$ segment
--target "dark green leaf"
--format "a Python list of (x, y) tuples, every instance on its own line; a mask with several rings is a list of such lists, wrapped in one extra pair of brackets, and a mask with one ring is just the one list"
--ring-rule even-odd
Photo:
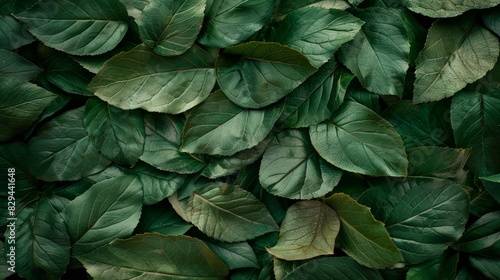
[(274, 275), (276, 280), (281, 280), (294, 270), (306, 262), (307, 261), (287, 261), (276, 258), (274, 258), (273, 261), (273, 265)]
[[(19, 142), (11, 142), (0, 145), (0, 172), (1, 178), (4, 182), (8, 182), (8, 168), (15, 168), (15, 198), (21, 199), (31, 192), (36, 190), (36, 185), (29, 173), (29, 167), (28, 163), (29, 159), (26, 144)], [(5, 187), (0, 190), (0, 195), (7, 197), (9, 189)]]
[[(239, 107), (231, 102), (220, 90), (208, 97), (204, 102), (189, 113), (183, 132), (183, 143), (180, 151), (191, 153), (202, 153), (206, 154), (230, 156), (240, 151), (254, 147), (266, 137), (271, 131), (281, 112), (281, 108), (277, 106), (259, 110), (246, 109)], [(224, 108), (223, 112), (220, 108)]]
[(223, 55), (219, 56), (217, 63), (217, 80), (221, 89), (228, 98), (238, 105), (247, 108), (260, 108), (276, 102), (288, 94), (306, 80), (306, 78), (315, 72), (316, 68), (310, 64), (307, 58), (299, 52), (286, 46), (272, 42), (250, 42), (231, 47), (225, 49)]
[(106, 244), (116, 238), (121, 238), (130, 236), (139, 221), (141, 213), (143, 192), (139, 180), (133, 176), (120, 176), (115, 178), (98, 182), (84, 193), (69, 203), (62, 213), (72, 241), (72, 256), (79, 256), (90, 252), (101, 246)]
[(249, 267), (259, 268), (259, 266), (255, 253), (247, 242), (232, 243), (216, 242), (212, 242), (204, 241), (207, 246), (224, 262), (229, 269), (233, 269)]
[(324, 200), (326, 203), (333, 208), (340, 217), (341, 225), (339, 237), (340, 248), (359, 263), (365, 266), (378, 269), (391, 267), (403, 261), (401, 253), (391, 239), (383, 223), (375, 219), (369, 208), (358, 203), (346, 194), (338, 193)]
[(176, 213), (169, 203), (162, 202), (157, 204), (149, 206), (144, 206), (142, 210), (141, 217), (137, 226), (135, 232), (139, 233), (154, 232), (170, 235), (181, 235), (186, 233), (192, 226), (181, 218)]
[(161, 55), (170, 56), (180, 55), (189, 49), (194, 42), (200, 31), (203, 19), (206, 0), (186, 0), (182, 1), (162, 0), (155, 0), (146, 5), (142, 11), (141, 19), (139, 29), (141, 37), (147, 46), (154, 48), (155, 52)]
[[(20, 22), (10, 15), (0, 15), (0, 49), (4, 49), (11, 50), (16, 49), (24, 45), (31, 43), (37, 39), (30, 33), (29, 33), (25, 26)], [(6, 1), (15, 2), (10, 0)], [(23, 1), (17, 1), (20, 2), (25, 2)]]
[(212, 182), (204, 177), (195, 175), (195, 176), (188, 177), (183, 186), (175, 193), (168, 197), (168, 200), (177, 214), (184, 220), (187, 222), (191, 222), (186, 212), (189, 210), (189, 203), (191, 195), (196, 191), (202, 188), (207, 184)]
[(410, 268), (406, 276), (406, 280), (419, 280), (423, 279), (434, 280), (454, 280), (457, 273), (457, 266), (459, 259), (459, 253), (454, 253), (453, 255), (449, 256), (445, 254), (442, 255), (438, 258), (432, 259), (428, 261)]
[(360, 83), (355, 80), (349, 85), (345, 99), (351, 101), (355, 101), (367, 107), (373, 111), (380, 115), (382, 110), (380, 104), (379, 99), (380, 101), (380, 96), (376, 94), (370, 92), (363, 88)]
[(481, 177), (482, 182), (486, 189), (493, 198), (499, 203), (500, 203), (500, 174), (496, 174), (498, 175), (494, 175), (486, 177)]
[(499, 280), (500, 278), (500, 259), (487, 258), (474, 256), (469, 256), (469, 260), (473, 267), (477, 269), (478, 270), (489, 279)]
[(280, 17), (288, 14), (303, 7), (312, 6), (316, 6), (325, 8), (329, 9), (333, 9), (344, 10), (349, 8), (350, 6), (348, 2), (344, 0), (281, 0), (275, 12), (275, 17)]
[(484, 276), (478, 271), (469, 266), (463, 266), (459, 271), (456, 277), (455, 276), (455, 280), (468, 280), (472, 279), (479, 280), (484, 280), (489, 279)]
[(492, 7), (499, 4), (497, 0), (469, 0), (465, 1), (459, 0), (442, 0), (438, 1), (430, 0), (401, 0), (402, 4), (412, 11), (430, 17), (438, 18), (449, 17), (453, 17), (461, 14), (469, 10), (476, 9), (482, 9)]
[(483, 22), (486, 26), (498, 36), (500, 36), (500, 8), (499, 6), (495, 7), (497, 8), (491, 9), (482, 16)]
[(27, 81), (34, 79), (42, 70), (38, 67), (32, 63), (16, 53), (11, 51), (0, 49), (0, 75), (5, 75), (18, 78)]
[(186, 236), (171, 236), (159, 234), (142, 234), (123, 240), (115, 240), (111, 243), (97, 249), (92, 253), (78, 257), (90, 275), (97, 280), (104, 279), (151, 279), (164, 280), (187, 279), (204, 279), (208, 280), (223, 279), (228, 273), (228, 269), (224, 264), (202, 241)]
[(242, 189), (221, 183), (207, 184), (203, 189), (194, 192), (191, 197), (188, 214), (190, 221), (204, 233), (208, 236), (222, 241), (231, 242), (245, 241), (266, 233), (279, 230), (277, 225), (264, 205), (250, 193)]
[(498, 39), (490, 32), (479, 24), (473, 13), (458, 18), (437, 20), (430, 28), (425, 45), (416, 62), (416, 79), (414, 85), (414, 103), (419, 103), (440, 100), (453, 95), (467, 85), (483, 77), (487, 72), (493, 68), (498, 58), (500, 49)]
[(419, 147), (415, 148), (409, 149), (407, 151), (409, 162), (409, 176), (427, 177), (436, 178), (449, 179), (453, 180), (463, 172), (463, 169), (470, 154), (470, 150), (464, 149), (456, 149), (440, 147)]
[(408, 164), (402, 140), (393, 127), (374, 112), (362, 105), (351, 101), (346, 101), (334, 115), (328, 120), (316, 126), (311, 126), (310, 131), (311, 141), (314, 147), (323, 158), (334, 165), (344, 170), (374, 176), (406, 176)]
[(481, 256), (498, 258), (500, 249), (500, 211), (496, 211), (484, 215), (467, 228), (467, 229), (459, 240), (453, 246), (454, 249), (463, 252), (473, 253)]
[(294, 130), (290, 129), (279, 133), (273, 140), (264, 154), (261, 164), (259, 174), (259, 180), (263, 187), (271, 194), (292, 199), (308, 199), (320, 197), (331, 191), (338, 183), (342, 175), (342, 171), (336, 168), (320, 157), (318, 153), (312, 146), (307, 130)]
[(94, 55), (106, 52), (114, 48), (120, 41), (126, 33), (128, 26), (126, 9), (120, 1), (116, 0), (84, 1), (86, 0), (47, 0), (38, 2), (28, 10), (15, 15), (20, 20), (27, 24), (28, 30), (47, 46), (72, 54), (79, 55)]
[[(3, 244), (5, 243), (1, 241), (0, 242), (0, 275), (3, 279), (7, 279), (9, 276), (14, 274), (15, 268), (11, 268), (10, 259), (11, 257), (6, 254), (11, 254), (10, 249), (10, 245)], [(12, 261), (12, 264), (14, 264), (14, 261)]]

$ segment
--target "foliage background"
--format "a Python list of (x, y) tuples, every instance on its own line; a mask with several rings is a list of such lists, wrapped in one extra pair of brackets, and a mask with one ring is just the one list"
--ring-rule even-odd
[[(16, 196), (16, 274), (8, 273), (7, 255), (11, 250), (6, 237), (1, 243), (0, 275), (9, 279), (225, 279), (500, 279), (500, 69), (498, 65), (500, 25), (499, 0), (275, 0), (92, 0), (0, 0), (0, 162), (2, 181), (0, 223), (7, 238), (8, 196)], [(15, 191), (6, 184), (15, 177)]]

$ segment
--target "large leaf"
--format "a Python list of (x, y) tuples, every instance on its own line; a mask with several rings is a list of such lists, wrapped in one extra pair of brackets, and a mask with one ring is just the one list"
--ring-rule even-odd
[(365, 266), (361, 265), (352, 259), (347, 257), (337, 257), (333, 258), (323, 258), (314, 260), (306, 263), (290, 273), (282, 280), (315, 280), (319, 279), (326, 280), (381, 280), (383, 279), (380, 273), (376, 270), (368, 268)]
[(116, 0), (102, 0), (96, 1), (74, 0), (49, 0), (37, 2), (34, 6), (27, 10), (15, 16), (28, 25), (28, 30), (47, 46), (72, 54), (79, 55), (94, 55), (104, 53), (114, 48), (120, 41), (126, 33), (128, 26), (127, 18), (128, 16), (126, 9), (120, 1)]
[(360, 29), (363, 23), (361, 20), (344, 11), (333, 9), (326, 9), (319, 7), (306, 7), (294, 11), (288, 14), (283, 20), (279, 22), (278, 26), (269, 40), (277, 42), (297, 50), (304, 54), (309, 60), (313, 66), (319, 67), (330, 59), (341, 45), (353, 39)]
[(483, 77), (487, 72), (493, 68), (498, 58), (500, 49), (498, 38), (478, 23), (474, 14), (469, 14), (457, 18), (437, 20), (429, 30), (426, 43), (416, 62), (416, 79), (414, 85), (414, 103), (419, 103), (440, 100), (453, 95), (467, 85)]
[(5, 75), (18, 78), (27, 81), (31, 80), (37, 76), (42, 70), (40, 68), (16, 53), (8, 50), (0, 49), (0, 75)]
[(476, 9), (482, 9), (492, 7), (499, 4), (497, 0), (441, 0), (437, 1), (433, 0), (401, 0), (401, 3), (409, 9), (414, 12), (422, 14), (429, 17), (439, 18), (448, 17), (454, 17), (463, 13), (469, 10)]
[(250, 42), (231, 47), (225, 49), (223, 55), (219, 56), (217, 63), (217, 79), (221, 89), (228, 98), (238, 105), (247, 108), (260, 108), (273, 103), (285, 96), (298, 86), (305, 81), (307, 77), (314, 73), (316, 69), (303, 54), (289, 47), (273, 42)]
[(180, 56), (166, 57), (158, 55), (146, 47), (139, 46), (128, 52), (121, 53), (106, 62), (89, 85), (89, 89), (102, 99), (113, 105), (122, 109), (132, 109), (141, 108), (149, 111), (175, 114), (183, 112), (202, 102), (209, 94), (215, 83), (215, 72), (213, 68), (214, 60), (209, 53), (194, 45), (193, 47)]
[(269, 253), (278, 258), (288, 260), (301, 260), (308, 259), (324, 255), (332, 255), (334, 252), (335, 241), (340, 228), (340, 221), (338, 216), (329, 206), (322, 202), (318, 201), (300, 201), (288, 208), (286, 215), (281, 224), (278, 242), (274, 247), (266, 249)]
[(58, 96), (33, 84), (27, 82), (20, 79), (5, 75), (0, 75), (0, 85), (2, 89), (0, 92), (0, 141), (5, 141), (29, 128), (38, 118), (46, 107)]
[(231, 242), (236, 242), (248, 240), (272, 231), (277, 231), (278, 227), (266, 207), (256, 198), (250, 193), (242, 189), (221, 183), (214, 183), (207, 185), (200, 190), (195, 191), (191, 197), (189, 208), (187, 212), (189, 218), (192, 223), (208, 236), (222, 241)]
[[(180, 151), (191, 153), (199, 153), (230, 156), (238, 152), (255, 146), (265, 138), (271, 131), (274, 124), (278, 119), (281, 112), (281, 107), (277, 106), (259, 110), (246, 109), (239, 107), (231, 102), (221, 91), (217, 91), (208, 98), (199, 106), (189, 113), (183, 132), (183, 143)], [(224, 108), (223, 112), (220, 108)]]
[(453, 246), (453, 248), (461, 252), (467, 252), (486, 257), (499, 257), (498, 253), (500, 250), (500, 211), (496, 211), (484, 215), (467, 228), (462, 237)]
[(365, 88), (375, 93), (385, 95), (397, 95), (401, 96), (404, 88), (406, 73), (409, 66), (410, 44), (407, 30), (398, 9), (374, 7), (370, 8), (353, 10), (352, 13), (365, 22), (361, 30), (353, 40), (343, 45), (340, 50), (339, 57), (342, 62), (356, 75)]
[(481, 177), (484, 186), (490, 195), (499, 203), (500, 203), (500, 173), (495, 175), (485, 177)]
[(365, 192), (358, 201), (370, 207), (372, 212), (376, 218), (384, 223), (391, 237), (400, 250), (407, 264), (414, 264), (423, 262), (441, 255), (450, 243), (457, 241), (464, 231), (468, 216), (469, 199), (462, 186), (453, 182), (446, 180), (416, 179), (410, 179), (403, 181), (381, 181), (374, 187)]
[[(0, 15), (0, 49), (4, 49), (11, 50), (16, 49), (24, 45), (26, 45), (36, 40), (36, 39), (32, 34), (28, 32), (25, 25), (20, 22), (10, 15)], [(13, 1), (7, 1), (10, 2), (15, 2)]]
[(184, 124), (184, 119), (179, 116), (173, 116), (162, 114), (149, 113), (144, 116), (144, 121), (146, 132), (144, 151), (140, 158), (143, 161), (161, 170), (182, 173), (194, 173), (202, 169), (206, 164), (203, 159), (197, 156), (182, 152), (178, 149), (181, 144), (182, 131)]
[(146, 5), (142, 12), (139, 30), (142, 40), (158, 54), (168, 56), (180, 55), (190, 48), (194, 42), (200, 30), (202, 24), (206, 2), (205, 0), (187, 0), (183, 1), (173, 0), (155, 0)]
[(455, 253), (451, 255), (445, 253), (438, 258), (432, 259), (428, 261), (410, 268), (406, 276), (406, 280), (418, 280), (422, 279), (437, 280), (454, 280), (457, 273), (457, 266), (459, 259), (459, 254)]
[(92, 187), (69, 203), (62, 213), (72, 242), (72, 255), (77, 256), (88, 253), (99, 247), (108, 243), (116, 238), (121, 238), (130, 236), (139, 221), (141, 213), (143, 192), (139, 180), (133, 176), (121, 176), (114, 178), (102, 181), (93, 185)]
[(334, 115), (328, 120), (316, 126), (311, 126), (310, 131), (311, 141), (314, 147), (323, 158), (334, 165), (344, 170), (374, 176), (406, 176), (407, 172), (408, 163), (402, 140), (394, 128), (390, 124), (368, 108), (355, 102), (350, 101), (346, 101)]
[(479, 271), (489, 279), (499, 280), (500, 278), (500, 260), (497, 258), (489, 258), (473, 256), (470, 256), (469, 259), (471, 265)]
[(30, 169), (31, 173), (42, 180), (49, 181), (77, 180), (81, 178), (98, 172), (104, 169), (110, 162), (101, 154), (91, 142), (85, 129), (83, 120), (84, 108), (80, 107), (66, 112), (47, 123), (40, 129), (37, 135), (30, 140), (28, 150), (31, 157), (30, 164)]
[(202, 241), (186, 236), (171, 236), (159, 234), (141, 234), (125, 240), (117, 240), (97, 249), (91, 254), (77, 257), (83, 264), (89, 274), (96, 280), (115, 279), (151, 279), (164, 280), (187, 279), (204, 279), (208, 280), (223, 279), (228, 273), (228, 269), (224, 264)]
[(342, 171), (336, 168), (319, 156), (318, 152), (312, 146), (307, 130), (294, 130), (290, 129), (279, 133), (273, 140), (268, 148), (265, 152), (261, 164), (259, 174), (259, 180), (263, 187), (271, 194), (292, 199), (308, 199), (320, 197), (331, 191), (338, 183), (342, 175)]
[(247, 39), (254, 33), (263, 27), (270, 18), (274, 8), (274, 1), (262, 0), (213, 0), (213, 3), (209, 6), (199, 41), (202, 44), (213, 47), (224, 48), (241, 42)]
[[(65, 271), (70, 259), (70, 240), (62, 217), (53, 207), (47, 199), (43, 199), (21, 209), (17, 215), (17, 221), (14, 221), (15, 237), (16, 270), (20, 276), (29, 279), (59, 279)], [(7, 243), (12, 244), (12, 243), (6, 240)]]
[(484, 91), (479, 91), (475, 92), (467, 91), (462, 91), (454, 96), (451, 107), (451, 122), (453, 129), (457, 147), (464, 148), (471, 148), (471, 154), (468, 161), (468, 166), (477, 176), (488, 176), (500, 173), (500, 148), (498, 144), (500, 140), (500, 126), (497, 125), (500, 118), (500, 112), (498, 109), (500, 105), (500, 88), (489, 87)]
[(383, 223), (375, 219), (369, 208), (358, 203), (349, 196), (338, 192), (324, 201), (333, 208), (340, 217), (341, 225), (339, 237), (340, 248), (359, 263), (372, 268), (388, 268), (393, 266), (398, 263), (403, 261), (401, 253), (391, 239)]
[(260, 268), (255, 254), (250, 245), (246, 242), (231, 243), (219, 242), (214, 242), (204, 241), (207, 246), (224, 262), (229, 269), (233, 269), (249, 267)]
[(316, 6), (325, 8), (330, 9), (344, 10), (350, 8), (349, 3), (345, 0), (280, 0), (275, 11), (275, 17), (279, 18), (301, 8), (306, 7)]
[(87, 101), (85, 108), (84, 122), (85, 128), (89, 135), (91, 141), (100, 152), (108, 158), (117, 163), (132, 166), (136, 163), (143, 152), (145, 137), (145, 132), (144, 123), (142, 115), (139, 111), (128, 110), (128, 111), (121, 110), (102, 101), (96, 98), (92, 98)]
[(470, 154), (470, 150), (464, 149), (458, 149), (439, 147), (418, 147), (416, 148), (408, 149), (407, 151), (409, 162), (409, 175), (412, 176), (436, 178), (448, 179), (452, 180), (461, 174)]

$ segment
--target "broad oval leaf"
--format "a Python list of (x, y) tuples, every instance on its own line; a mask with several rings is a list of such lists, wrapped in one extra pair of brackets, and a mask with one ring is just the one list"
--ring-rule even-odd
[(15, 52), (7, 50), (0, 49), (0, 75), (4, 75), (18, 78), (19, 79), (27, 81), (31, 80), (37, 76), (42, 70), (42, 69), (32, 63), (21, 56)]
[(390, 124), (368, 108), (355, 102), (350, 101), (346, 101), (336, 113), (328, 120), (316, 126), (311, 126), (310, 131), (311, 141), (314, 147), (323, 158), (334, 165), (344, 170), (374, 176), (397, 176), (402, 177), (407, 175), (408, 162), (403, 143), (399, 135), (394, 128)]
[(138, 223), (141, 213), (143, 192), (139, 180), (133, 176), (122, 175), (114, 178), (101, 181), (95, 184), (85, 192), (70, 202), (62, 212), (72, 243), (72, 256), (79, 256), (90, 252), (104, 245), (117, 238), (129, 237)]
[(27, 129), (36, 121), (43, 111), (57, 96), (57, 95), (35, 85), (20, 79), (6, 75), (0, 75), (0, 85), (2, 89), (0, 92), (0, 141), (6, 141)]
[(216, 69), (217, 73), (217, 80), (221, 89), (228, 98), (236, 104), (242, 107), (249, 108), (261, 108), (276, 102), (285, 96), (302, 83), (312, 74), (316, 71), (315, 67), (311, 65), (307, 58), (299, 52), (286, 46), (272, 42), (250, 42), (230, 47), (225, 49), (223, 55), (218, 56)]
[(127, 111), (121, 110), (102, 101), (96, 98), (88, 99), (85, 107), (84, 120), (85, 128), (89, 135), (91, 141), (98, 150), (109, 159), (117, 163), (132, 166), (136, 163), (143, 152), (145, 137), (145, 132), (142, 114), (138, 111)]
[(326, 9), (319, 7), (306, 7), (294, 11), (288, 14), (283, 20), (278, 23), (278, 27), (273, 31), (273, 35), (268, 40), (280, 43), (299, 51), (307, 57), (313, 66), (319, 67), (329, 60), (341, 45), (353, 39), (360, 29), (363, 23), (361, 20), (344, 11), (333, 9)]
[(372, 212), (376, 218), (384, 223), (392, 239), (401, 252), (406, 264), (417, 264), (439, 256), (448, 248), (448, 244), (457, 241), (464, 231), (468, 216), (469, 199), (462, 186), (449, 180), (415, 179), (380, 181), (361, 196), (358, 201), (370, 207)]
[(46, 45), (70, 54), (79, 55), (97, 55), (112, 50), (121, 40), (127, 31), (128, 25), (127, 19), (128, 17), (127, 11), (123, 4), (117, 0), (102, 0), (96, 1), (74, 0), (47, 0), (38, 2), (29, 9), (16, 15), (21, 21), (27, 24), (28, 30)]
[(180, 279), (204, 279), (209, 280), (224, 279), (228, 273), (228, 269), (224, 264), (202, 241), (186, 236), (172, 236), (154, 233), (145, 233), (123, 240), (119, 239), (97, 249), (90, 254), (79, 256), (78, 260), (82, 262), (88, 273), (96, 280), (117, 279), (117, 280), (140, 279), (175, 280)]
[(404, 88), (406, 72), (409, 67), (410, 51), (410, 44), (407, 30), (404, 23), (399, 10), (391, 8), (371, 7), (373, 8), (357, 9), (352, 11), (353, 15), (359, 18), (365, 22), (360, 31), (353, 40), (343, 45), (339, 53), (339, 58), (349, 70), (351, 70), (365, 88), (375, 93), (383, 95), (396, 95), (401, 96)]
[(182, 135), (183, 141), (181, 151), (191, 153), (197, 153), (228, 156), (232, 155), (240, 151), (254, 147), (266, 137), (271, 131), (273, 126), (278, 119), (281, 112), (281, 107), (275, 106), (258, 110), (246, 109), (239, 107), (231, 102), (221, 91), (217, 91), (207, 98), (201, 105), (190, 111)]
[(414, 83), (414, 103), (419, 103), (440, 100), (453, 95), (467, 85), (483, 77), (487, 72), (493, 68), (498, 58), (500, 49), (497, 37), (478, 23), (475, 14), (468, 14), (457, 18), (437, 20), (429, 30), (425, 45), (416, 62), (416, 79)]
[(206, 235), (215, 239), (227, 242), (239, 242), (254, 238), (269, 232), (278, 231), (278, 226), (263, 203), (250, 193), (242, 189), (221, 183), (214, 183), (207, 185), (201, 189), (194, 192), (191, 196), (189, 206), (187, 213), (190, 221)]
[(437, 18), (454, 17), (472, 9), (483, 9), (493, 7), (499, 4), (497, 0), (438, 0), (440, 1), (432, 0), (401, 0), (402, 4), (412, 11), (430, 17)]
[(335, 242), (338, 233), (340, 228), (340, 220), (334, 210), (324, 203), (319, 201), (300, 201), (289, 207), (284, 219), (281, 224), (278, 242), (274, 247), (266, 249), (269, 253), (278, 258), (291, 261), (308, 259), (324, 255), (333, 255)]
[[(0, 49), (13, 50), (18, 48), (24, 45), (31, 43), (37, 39), (26, 29), (25, 25), (17, 20), (9, 14), (10, 15), (0, 15)], [(5, 1), (13, 3), (15, 1)]]
[(383, 223), (375, 219), (369, 208), (356, 202), (348, 195), (341, 193), (337, 193), (325, 200), (326, 203), (333, 208), (340, 218), (341, 224), (338, 240), (340, 244), (340, 248), (359, 263), (369, 267), (379, 269), (392, 267), (403, 260), (401, 253), (392, 240)]
[(259, 176), (259, 180), (263, 187), (271, 194), (292, 199), (308, 199), (320, 197), (331, 191), (338, 183), (342, 175), (342, 171), (333, 166), (322, 158), (319, 155), (312, 145), (308, 135), (307, 130), (294, 130), (290, 129), (279, 133), (273, 140), (263, 156), (260, 167)]
[(158, 55), (145, 46), (139, 46), (128, 52), (121, 53), (108, 60), (92, 80), (88, 87), (97, 96), (110, 104), (123, 109), (132, 109), (141, 108), (151, 112), (159, 112), (173, 114), (181, 113), (193, 107), (201, 102), (208, 96), (216, 81), (213, 58), (210, 54), (199, 47), (195, 45), (180, 56), (166, 57)]
[(270, 18), (274, 8), (274, 2), (266, 0), (211, 0), (212, 4), (206, 6), (210, 7), (206, 13), (206, 17), (199, 41), (203, 45), (220, 48), (225, 48), (229, 46), (237, 44), (249, 38), (254, 33), (261, 29)]
[(161, 55), (170, 56), (180, 55), (189, 49), (194, 42), (200, 31), (204, 15), (206, 0), (187, 0), (183, 1), (173, 0), (155, 0), (146, 5), (142, 12), (139, 28), (140, 35), (146, 45), (153, 48), (155, 52)]
[(456, 250), (462, 252), (472, 253), (480, 256), (494, 258), (498, 257), (498, 253), (500, 249), (500, 211), (496, 211), (484, 215), (468, 227), (460, 239), (452, 246)]
[(30, 140), (28, 144), (28, 152), (31, 156), (30, 165), (30, 170), (33, 175), (40, 179), (47, 181), (54, 181), (77, 180), (89, 175), (96, 173), (104, 169), (111, 162), (103, 156), (91, 142), (87, 133), (85, 130), (83, 118), (84, 114), (84, 108), (80, 107), (66, 112), (50, 121), (41, 127), (37, 135)]

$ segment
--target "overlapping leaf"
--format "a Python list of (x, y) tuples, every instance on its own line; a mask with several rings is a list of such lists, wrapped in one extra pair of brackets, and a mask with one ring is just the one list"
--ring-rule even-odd
[(500, 247), (500, 211), (496, 211), (484, 215), (467, 228), (462, 237), (453, 246), (453, 248), (459, 251), (473, 253), (485, 257), (490, 257), (497, 258)]
[(497, 175), (493, 175), (485, 177), (481, 177), (484, 186), (488, 192), (496, 201), (500, 203), (500, 174), (495, 174)]
[(260, 268), (255, 254), (251, 246), (246, 242), (231, 243), (221, 242), (214, 242), (204, 241), (207, 246), (224, 262), (229, 269), (233, 269), (249, 267)]
[[(0, 49), (12, 50), (31, 43), (37, 39), (31, 34), (27, 31), (24, 25), (9, 14), (4, 15), (0, 15)], [(8, 2), (14, 2), (12, 1), (5, 1)]]
[(406, 280), (432, 279), (457, 279), (455, 277), (457, 273), (457, 267), (459, 259), (459, 254), (455, 253), (450, 256), (446, 253), (438, 258), (432, 259), (428, 261), (410, 268), (406, 276)]
[(409, 149), (407, 151), (409, 162), (409, 175), (412, 176), (436, 178), (448, 179), (452, 180), (457, 178), (461, 174), (470, 154), (470, 150), (464, 149), (457, 149), (438, 147), (419, 147), (415, 148)]
[(2, 49), (0, 49), (0, 58), (1, 56), (0, 65), (0, 75), (5, 75), (15, 77), (24, 80), (28, 81), (36, 77), (42, 70), (38, 67), (21, 56), (14, 52)]
[(174, 210), (169, 204), (168, 202), (162, 203), (164, 202), (149, 206), (144, 206), (142, 209), (141, 217), (137, 226), (135, 230), (136, 233), (148, 233), (146, 232), (154, 233), (152, 232), (160, 233), (168, 235), (181, 235), (186, 233), (193, 225), (183, 220)]
[(426, 16), (438, 18), (439, 17), (453, 17), (461, 14), (469, 10), (476, 9), (482, 9), (492, 7), (498, 5), (498, 1), (494, 0), (469, 0), (465, 1), (457, 0), (442, 0), (438, 1), (428, 0), (402, 0), (401, 3), (405, 6), (412, 11), (422, 14)]
[(317, 6), (325, 8), (332, 9), (344, 10), (350, 8), (350, 6), (348, 2), (344, 0), (325, 0), (327, 1), (321, 0), (281, 0), (278, 5), (275, 12), (275, 16), (279, 18), (301, 8), (306, 7)]

